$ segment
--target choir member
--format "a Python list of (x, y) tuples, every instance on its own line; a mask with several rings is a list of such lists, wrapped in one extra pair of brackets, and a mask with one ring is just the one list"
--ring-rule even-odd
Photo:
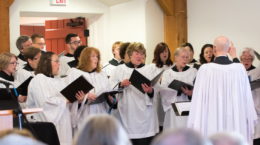
[[(165, 70), (170, 69), (173, 63), (171, 59), (171, 55), (170, 50), (167, 44), (163, 42), (160, 43), (158, 43), (155, 48), (154, 53), (153, 63), (148, 65), (149, 68), (150, 66), (151, 72), (153, 72), (154, 74), (158, 74), (162, 71)], [(164, 116), (165, 114), (162, 107), (161, 96), (159, 92), (157, 95), (156, 93), (157, 101), (157, 112), (159, 121), (160, 129), (161, 131), (162, 129), (164, 120)], [(160, 81), (159, 84), (161, 83)]]
[[(185, 48), (181, 47), (177, 48), (174, 54), (175, 62), (174, 66), (170, 69), (165, 71), (162, 78), (162, 82), (161, 83), (162, 87), (168, 87), (174, 79), (188, 84), (192, 86), (196, 76), (197, 70), (194, 68), (187, 65), (189, 61), (189, 53)], [(165, 131), (166, 130), (172, 128), (181, 128), (186, 127), (187, 121), (187, 116), (176, 116), (176, 115), (171, 105), (171, 103), (173, 103), (183, 101), (190, 101), (192, 94), (192, 90), (184, 87), (183, 86), (182, 91), (174, 94), (170, 94), (172, 98), (173, 99), (168, 99), (170, 97), (166, 96), (162, 96), (162, 102), (166, 103), (164, 105), (163, 103), (165, 113), (164, 124)], [(169, 103), (167, 102), (170, 101)]]
[(72, 145), (72, 131), (70, 113), (68, 100), (63, 96), (62, 96), (60, 92), (66, 85), (62, 79), (57, 77), (59, 70), (60, 63), (58, 56), (52, 52), (47, 52), (42, 54), (35, 72), (36, 76), (32, 79), (28, 87), (28, 95), (27, 99), (26, 104), (29, 108), (43, 108), (43, 112), (38, 113), (32, 116), (37, 121), (48, 122), (52, 122), (55, 126), (59, 137), (60, 145)]
[(66, 76), (66, 74), (70, 67), (69, 68), (68, 62), (73, 61), (74, 59), (74, 53), (78, 46), (80, 46), (82, 42), (81, 42), (80, 38), (77, 34), (71, 33), (70, 33), (66, 36), (65, 40), (67, 48), (67, 53), (64, 55), (60, 56), (60, 62), (61, 66), (59, 74), (59, 76), (63, 77), (65, 74)]
[(123, 93), (118, 94), (118, 109), (121, 121), (128, 134), (134, 145), (148, 145), (151, 141), (155, 134), (159, 131), (157, 114), (156, 110), (155, 99), (154, 94), (156, 94), (158, 90), (146, 84), (141, 84), (142, 88), (145, 93), (142, 92), (134, 87), (129, 80), (129, 79), (134, 69), (135, 70), (146, 76), (149, 80), (153, 77), (151, 71), (142, 63), (145, 57), (146, 51), (142, 43), (135, 43), (130, 44), (127, 49), (127, 53), (130, 59), (130, 62), (120, 65), (115, 69), (110, 78), (112, 86), (116, 84), (123, 89)]
[(16, 41), (16, 46), (18, 49), (20, 53), (17, 57), (18, 57), (18, 64), (17, 69), (22, 68), (26, 63), (26, 61), (24, 57), (23, 52), (25, 49), (30, 47), (31, 45), (32, 47), (32, 41), (30, 37), (28, 36), (24, 36), (26, 35), (18, 37), (18, 39)]
[(47, 51), (46, 50), (46, 46), (45, 48), (46, 45), (45, 40), (43, 35), (39, 34), (34, 34), (31, 36), (32, 42), (32, 46), (38, 48), (43, 52)]
[(187, 43), (182, 44), (181, 47), (184, 47), (189, 53), (189, 57), (188, 64), (192, 65), (198, 61), (194, 59), (194, 49), (191, 43), (185, 42)]
[(206, 44), (202, 46), (200, 56), (199, 54), (200, 58), (199, 60), (200, 64), (201, 65), (205, 63), (209, 63), (214, 61), (213, 46), (212, 44)]
[(74, 103), (71, 111), (72, 113), (72, 121), (74, 131), (76, 131), (84, 125), (85, 124), (83, 124), (85, 120), (90, 114), (94, 114), (107, 113), (109, 107), (107, 103), (108, 102), (103, 102), (96, 104), (89, 104), (94, 101), (95, 101), (100, 94), (111, 89), (106, 73), (101, 71), (100, 60), (101, 57), (98, 49), (91, 47), (87, 47), (82, 51), (79, 59), (79, 63), (77, 68), (73, 68), (68, 71), (66, 79), (66, 82), (69, 83), (73, 81), (79, 77), (79, 76), (83, 75), (87, 80), (94, 88), (88, 92), (86, 95), (82, 92), (80, 92), (76, 95), (82, 96), (85, 98), (81, 104), (75, 103)]
[(123, 63), (124, 63), (121, 59), (119, 52), (120, 52), (120, 44), (121, 46), (122, 42), (118, 41), (114, 43), (112, 47), (112, 52), (114, 57), (106, 64), (104, 66), (102, 69), (104, 70), (102, 71), (105, 71), (108, 77), (110, 77), (112, 72), (115, 68), (117, 66)]
[(121, 59), (124, 63), (128, 63), (130, 61), (129, 58), (128, 54), (126, 53), (127, 51), (128, 46), (132, 43), (129, 42), (124, 42), (126, 43), (122, 43), (120, 46), (119, 50), (119, 54)]
[(247, 139), (248, 143), (252, 143), (254, 132), (255, 122), (257, 118), (252, 95), (248, 79), (247, 74), (242, 64), (238, 63), (234, 63), (228, 59), (227, 54), (235, 52), (233, 45), (230, 45), (230, 40), (224, 36), (220, 36), (215, 39), (214, 44), (214, 49), (215, 57), (214, 63), (209, 63), (202, 65), (197, 74), (193, 92), (193, 96), (190, 111), (188, 123), (188, 127), (192, 128), (199, 131), (204, 137), (210, 136), (217, 132), (224, 131), (231, 131), (239, 133)]
[[(15, 73), (17, 65), (18, 65), (17, 58), (14, 54), (9, 53), (5, 52), (7, 53), (1, 53), (0, 56), (0, 79), (4, 81), (10, 82), (12, 84), (16, 87), (19, 83), (20, 82), (15, 81), (13, 74)], [(26, 96), (19, 95), (18, 98), (17, 98), (20, 103), (22, 103), (26, 100)], [(8, 86), (6, 86), (3, 84), (1, 84), (0, 86), (1, 88), (5, 88)], [(8, 87), (13, 87), (14, 86), (10, 86)], [(15, 93), (14, 95), (16, 95)]]

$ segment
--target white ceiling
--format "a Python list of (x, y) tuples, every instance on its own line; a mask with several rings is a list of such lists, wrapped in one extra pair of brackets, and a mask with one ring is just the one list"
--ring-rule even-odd
[(132, 1), (130, 0), (98, 0), (109, 6), (111, 6), (122, 3), (129, 1)]

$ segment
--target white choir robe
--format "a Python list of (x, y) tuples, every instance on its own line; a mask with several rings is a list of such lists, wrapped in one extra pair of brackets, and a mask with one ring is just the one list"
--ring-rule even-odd
[(63, 56), (63, 55), (59, 57), (60, 64), (59, 75), (60, 76), (64, 76), (68, 73), (66, 72), (70, 69), (70, 65), (69, 67), (68, 62), (75, 60), (75, 58), (73, 57)]
[(247, 74), (245, 69), (243, 65), (238, 63), (234, 63), (226, 65), (222, 65), (213, 63), (209, 63), (201, 66), (197, 74), (196, 80), (193, 92), (192, 102), (189, 117), (188, 123), (188, 127), (199, 131), (202, 135), (206, 137), (221, 131), (231, 131), (239, 133), (247, 139), (249, 143), (252, 143), (254, 132), (255, 122), (257, 118), (251, 91)]
[[(257, 123), (255, 129), (255, 135), (254, 137), (255, 139), (260, 138), (260, 88), (255, 88), (257, 89), (252, 90), (253, 99), (254, 101), (255, 107), (257, 114), (258, 118)], [(247, 72), (250, 77), (251, 81), (254, 81), (260, 79), (260, 68), (256, 68)]]
[[(163, 95), (162, 93), (162, 97), (163, 107), (165, 112), (164, 125), (164, 131), (169, 129), (186, 128), (187, 126), (187, 121), (188, 117), (186, 116), (176, 116), (176, 115), (172, 107), (172, 103), (183, 101), (190, 101), (187, 95), (186, 95), (182, 93), (181, 94), (180, 96), (177, 96), (177, 93), (174, 93), (172, 94)], [(161, 83), (162, 87), (168, 88), (169, 84), (174, 80), (178, 80), (184, 82), (193, 86), (193, 83), (195, 79), (197, 71), (195, 68), (191, 67), (188, 68), (188, 69), (182, 72), (177, 72), (170, 69), (164, 72)], [(162, 92), (164, 91), (163, 89)], [(169, 95), (171, 96), (166, 96)]]
[(62, 145), (72, 145), (72, 131), (70, 115), (69, 106), (67, 99), (59, 92), (65, 87), (65, 84), (63, 80), (59, 78), (54, 78), (48, 77), (42, 74), (37, 74), (31, 81), (28, 88), (28, 95), (27, 99), (26, 104), (28, 108), (43, 108), (43, 112), (35, 114), (34, 117), (36, 121), (48, 122), (52, 122), (55, 126), (59, 137), (60, 143)]
[(28, 62), (21, 60), (23, 59), (17, 58), (17, 61), (18, 63), (16, 67), (17, 70), (23, 68), (26, 64)]
[[(77, 102), (73, 103), (72, 106), (71, 110), (72, 116), (72, 125), (74, 132), (76, 132), (81, 129), (84, 125), (85, 121), (89, 116), (89, 115), (107, 113), (109, 109), (109, 107), (106, 102), (105, 102), (98, 104), (89, 105), (89, 100), (87, 104), (85, 104), (86, 100), (86, 99), (81, 103), (85, 105), (81, 105), (79, 109), (78, 107), (79, 107)], [(71, 68), (68, 72), (66, 78), (63, 79), (65, 79), (67, 84), (71, 83), (72, 82), (82, 75), (86, 78), (89, 83), (95, 88), (91, 90), (90, 91), (90, 92), (96, 94), (97, 96), (106, 91), (109, 91), (111, 88), (107, 77), (105, 73), (103, 72), (93, 72), (91, 73), (85, 72), (75, 68)]]
[(117, 66), (113, 65), (109, 63), (107, 63), (103, 66), (102, 71), (103, 71), (108, 75), (106, 76), (110, 77), (113, 71)]
[[(146, 94), (144, 94), (134, 87), (134, 86), (130, 85), (122, 90), (124, 92), (117, 95), (118, 103), (118, 110), (120, 118), (119, 119), (122, 123), (123, 126), (126, 130), (130, 139), (137, 139), (149, 137), (153, 136), (158, 133), (159, 129), (158, 119), (156, 111), (156, 98), (151, 98)], [(111, 86), (114, 86), (125, 79), (129, 79), (134, 69), (126, 66), (126, 63), (121, 65), (117, 66), (113, 73), (110, 77)], [(134, 68), (139, 72), (144, 75), (149, 79), (151, 79), (154, 77), (150, 70), (145, 66), (139, 68)], [(157, 89), (154, 87), (154, 94), (157, 94)]]
[[(165, 112), (163, 111), (162, 100), (160, 93), (160, 92), (159, 90), (157, 94), (154, 94), (154, 98), (155, 97), (157, 102), (156, 103), (157, 113), (159, 122), (159, 126), (163, 126), (164, 122)], [(149, 67), (148, 69), (155, 74), (155, 75), (160, 73), (161, 71), (170, 69), (171, 67), (172, 66), (163, 65), (163, 67), (161, 68), (157, 67), (156, 64), (153, 63), (146, 66)], [(160, 80), (161, 81), (159, 81), (157, 86), (160, 87), (161, 87), (160, 83), (161, 84), (162, 75)]]

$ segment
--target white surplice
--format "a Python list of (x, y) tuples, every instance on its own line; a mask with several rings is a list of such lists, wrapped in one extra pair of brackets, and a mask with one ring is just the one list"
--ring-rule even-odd
[[(106, 102), (101, 103), (97, 104), (89, 105), (89, 100), (86, 104), (86, 98), (81, 104), (80, 109), (77, 102), (73, 103), (71, 110), (72, 116), (72, 125), (75, 132), (79, 130), (83, 127), (84, 124), (86, 119), (92, 114), (96, 114), (107, 113), (109, 108)], [(91, 90), (90, 91), (90, 92), (96, 94), (97, 96), (106, 91), (109, 91), (111, 87), (110, 86), (108, 79), (105, 73), (103, 72), (90, 72), (92, 73), (85, 72), (75, 68), (71, 68), (68, 72), (66, 78), (65, 78), (67, 85), (75, 80), (82, 75), (86, 78), (89, 83), (95, 88)]]
[(240, 133), (242, 135), (251, 143), (254, 135), (255, 122), (257, 118), (256, 113), (254, 106), (252, 95), (247, 74), (243, 65), (238, 63), (234, 63), (226, 65), (222, 65), (214, 63), (209, 63), (201, 66), (197, 74), (196, 80), (193, 92), (192, 102), (190, 112), (188, 123), (188, 127), (192, 128), (199, 131), (202, 135), (206, 137), (218, 132), (223, 131), (231, 131)]
[(59, 57), (60, 63), (59, 76), (64, 76), (68, 73), (66, 72), (70, 69), (70, 65), (69, 67), (68, 62), (75, 60), (75, 58), (73, 57), (63, 56), (61, 56)]
[[(137, 89), (133, 85), (129, 85), (123, 89), (123, 93), (118, 94), (118, 110), (120, 118), (119, 118), (123, 126), (126, 130), (130, 139), (137, 139), (149, 137), (154, 136), (159, 131), (159, 127), (157, 114), (156, 109), (156, 98), (151, 98), (146, 94), (144, 94)], [(134, 69), (134, 68), (128, 67), (126, 64), (123, 64), (116, 67), (116, 68), (110, 77), (111, 86), (114, 86), (125, 79), (129, 79)], [(154, 75), (146, 66), (139, 68), (135, 68), (139, 72), (144, 75), (149, 79), (153, 79)], [(158, 93), (157, 92), (156, 88), (154, 88), (154, 94)]]
[(35, 114), (34, 117), (36, 121), (51, 122), (55, 125), (59, 137), (60, 143), (62, 145), (71, 145), (72, 143), (72, 131), (70, 115), (69, 106), (66, 99), (62, 95), (60, 92), (65, 86), (65, 85), (64, 81), (59, 78), (54, 78), (48, 77), (42, 74), (37, 74), (31, 81), (28, 88), (28, 95), (27, 99), (26, 104), (28, 108), (43, 108), (43, 112)]
[[(187, 127), (187, 116), (176, 116), (176, 115), (172, 107), (172, 103), (183, 101), (190, 101), (187, 95), (186, 95), (182, 93), (181, 94), (180, 96), (177, 96), (177, 93), (174, 93), (170, 94), (162, 95), (162, 99), (164, 111), (165, 111), (164, 126), (164, 130), (180, 128), (183, 128)], [(169, 85), (173, 80), (178, 80), (184, 82), (193, 86), (193, 82), (196, 76), (197, 71), (195, 68), (191, 67), (188, 68), (188, 69), (182, 72), (177, 72), (171, 69), (168, 70), (164, 72), (162, 79), (162, 87), (163, 87), (167, 88)]]

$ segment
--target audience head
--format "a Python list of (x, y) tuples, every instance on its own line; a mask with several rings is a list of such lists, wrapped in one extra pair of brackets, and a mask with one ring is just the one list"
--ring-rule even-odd
[(119, 51), (120, 58), (126, 63), (128, 63), (130, 61), (129, 58), (129, 57), (126, 52), (127, 52), (127, 49), (130, 44), (130, 42), (124, 42), (126, 43), (122, 43), (120, 46)]
[(180, 47), (176, 49), (174, 53), (175, 64), (177, 67), (184, 68), (189, 61), (189, 59), (190, 61), (189, 56), (190, 58), (188, 50), (183, 47)]
[(132, 43), (128, 46), (127, 51), (127, 53), (130, 59), (131, 63), (135, 65), (139, 65), (143, 63), (145, 59), (146, 53), (146, 51), (143, 44), (138, 42), (133, 42), (135, 43)]
[(157, 67), (161, 68), (161, 66), (162, 68), (164, 64), (165, 65), (169, 66), (173, 64), (172, 60), (171, 59), (171, 55), (170, 50), (167, 44), (163, 42), (162, 42), (158, 44), (157, 43), (155, 50), (154, 49), (154, 54), (153, 63), (155, 63)]
[(241, 62), (245, 67), (247, 69), (251, 67), (253, 62), (255, 58), (254, 50), (251, 48), (247, 48), (249, 47), (245, 48), (244, 48), (240, 57)]
[(116, 41), (112, 46), (112, 52), (114, 56), (115, 59), (120, 60), (121, 60), (120, 53), (120, 45), (123, 43), (120, 41)]
[(16, 41), (16, 46), (20, 52), (22, 55), (24, 50), (25, 49), (31, 46), (32, 45), (32, 41), (30, 37), (28, 36), (24, 36), (26, 35), (18, 37), (18, 39)]
[(70, 33), (66, 36), (65, 41), (67, 45), (68, 51), (68, 53), (74, 54), (74, 52), (77, 48), (77, 47), (81, 45), (82, 41), (81, 43), (80, 37), (76, 34), (72, 33)]
[(203, 45), (203, 46), (201, 50), (200, 57), (200, 63), (202, 64), (212, 62), (214, 60), (213, 49), (213, 45), (211, 44), (207, 44)]
[(114, 118), (111, 116), (104, 114), (102, 115), (96, 115), (89, 117), (85, 125), (78, 136), (77, 137), (74, 145), (129, 145), (131, 144), (129, 138), (128, 138), (126, 133), (119, 122)]
[(101, 58), (100, 53), (98, 49), (93, 47), (87, 47), (81, 52), (78, 65), (78, 69), (79, 69), (86, 72), (91, 72), (93, 71), (100, 72), (102, 68), (101, 69), (100, 62), (101, 61), (100, 58)]
[(18, 129), (10, 129), (6, 130), (0, 131), (0, 138), (2, 138), (8, 135), (13, 134), (21, 135), (22, 136), (31, 138), (35, 139), (34, 138), (33, 134), (29, 131), (25, 129), (20, 130)]
[(24, 54), (24, 56), (28, 63), (34, 70), (36, 69), (41, 56), (41, 50), (38, 48), (32, 47), (28, 47), (30, 48), (25, 49)]
[(74, 53), (74, 58), (78, 63), (80, 55), (83, 49), (87, 47), (88, 46), (83, 45), (79, 45), (81, 46), (78, 46)]
[(17, 62), (17, 58), (14, 54), (7, 52), (3, 53), (1, 53), (0, 56), (0, 71), (3, 71), (9, 75), (13, 74), (16, 70), (16, 67), (18, 63)]
[(191, 43), (185, 42), (187, 43), (182, 44), (181, 47), (184, 47), (189, 53), (189, 62), (187, 63), (190, 63), (193, 59), (194, 53), (194, 49)]
[(32, 46), (38, 48), (43, 51), (46, 51), (45, 47), (46, 45), (44, 37), (40, 34), (34, 34), (31, 36), (32, 42)]
[(211, 140), (212, 145), (248, 145), (246, 141), (240, 134), (235, 133), (221, 132), (223, 133), (218, 133), (210, 137), (210, 142)]
[(230, 47), (230, 41), (227, 37), (223, 36), (221, 36), (217, 37), (214, 41), (213, 51), (215, 56), (215, 57), (220, 56), (227, 55), (228, 52)]
[(35, 74), (39, 74), (41, 73), (47, 76), (54, 76), (58, 75), (59, 71), (60, 62), (59, 61), (58, 55), (54, 54), (56, 53), (50, 52), (45, 52), (47, 53), (42, 53), (37, 67), (35, 73)]
[(171, 130), (167, 131), (161, 134), (154, 139), (151, 145), (203, 145), (204, 143), (204, 142), (202, 138), (198, 133), (193, 130), (189, 129), (185, 128), (187, 129), (183, 129)]

